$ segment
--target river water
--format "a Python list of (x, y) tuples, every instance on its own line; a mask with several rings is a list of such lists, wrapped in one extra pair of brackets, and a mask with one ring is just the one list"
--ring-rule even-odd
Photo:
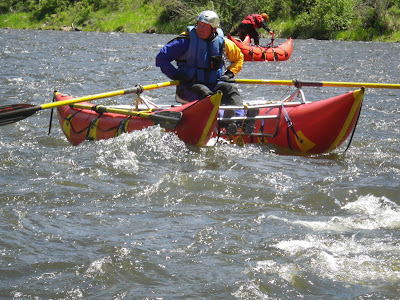
[[(367, 89), (358, 126), (349, 150), (344, 152), (345, 146), (329, 154), (306, 157), (280, 153), (268, 146), (253, 145), (239, 146), (222, 144), (201, 148), (184, 145), (180, 140), (156, 127), (99, 142), (85, 142), (75, 148), (67, 142), (55, 118), (48, 136), (50, 110), (45, 110), (17, 123), (0, 127), (0, 299), (398, 299), (400, 295), (400, 90)], [(52, 91), (57, 90), (79, 96), (128, 88), (137, 85), (169, 81), (155, 66), (155, 57), (161, 46), (175, 36), (171, 35), (2, 30), (0, 34), (0, 106), (18, 103), (42, 104), (52, 101)], [(237, 78), (375, 82), (400, 84), (400, 44), (304, 40), (294, 40), (292, 57), (286, 62), (246, 62)], [(287, 87), (239, 85), (244, 99), (277, 99), (289, 91)], [(353, 88), (303, 88), (307, 99), (311, 101), (337, 95)], [(174, 87), (144, 92), (146, 96), (160, 104), (173, 104)], [(98, 103), (129, 104), (134, 100), (131, 96), (106, 99)]]

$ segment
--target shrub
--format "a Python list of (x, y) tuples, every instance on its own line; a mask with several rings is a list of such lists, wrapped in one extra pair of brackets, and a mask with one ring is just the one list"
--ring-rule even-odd
[(310, 12), (303, 12), (297, 19), (295, 23), (296, 27), (294, 33), (294, 37), (308, 38), (313, 37), (319, 39), (328, 39), (333, 38), (334, 34), (338, 31), (346, 29), (350, 23), (352, 18), (352, 2), (348, 0), (316, 0), (315, 5), (310, 10)]

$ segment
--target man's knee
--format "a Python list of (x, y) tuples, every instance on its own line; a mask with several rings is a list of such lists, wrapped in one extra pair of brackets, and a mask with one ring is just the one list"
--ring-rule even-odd
[(188, 89), (194, 93), (197, 95), (198, 95), (199, 99), (203, 99), (212, 94), (212, 91), (206, 86), (202, 84), (194, 84)]
[(215, 91), (219, 90), (223, 93), (226, 94), (235, 93), (239, 93), (238, 89), (237, 88), (234, 84), (227, 82), (219, 82), (215, 88)]
[(230, 83), (225, 82), (222, 82), (218, 83), (215, 89), (215, 91), (220, 91), (223, 93), (222, 102), (223, 105), (242, 105), (242, 101), (238, 88), (234, 85)]

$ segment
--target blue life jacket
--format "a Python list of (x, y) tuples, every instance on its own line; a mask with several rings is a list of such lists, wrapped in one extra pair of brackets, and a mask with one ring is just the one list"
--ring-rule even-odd
[(195, 26), (190, 26), (186, 28), (189, 33), (190, 41), (188, 50), (183, 55), (177, 59), (178, 67), (179, 71), (184, 73), (187, 77), (198, 83), (209, 85), (216, 84), (222, 75), (224, 44), (223, 31), (219, 28), (217, 29), (217, 33), (211, 41), (201, 39), (197, 36)]

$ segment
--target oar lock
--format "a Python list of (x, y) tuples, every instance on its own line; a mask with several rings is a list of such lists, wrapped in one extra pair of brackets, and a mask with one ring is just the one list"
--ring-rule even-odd
[(142, 93), (143, 93), (144, 89), (142, 85), (139, 83), (134, 87), (137, 89), (136, 94), (138, 95)]
[(130, 88), (123, 90), (123, 94), (135, 94), (139, 95), (139, 94), (143, 93), (144, 89), (142, 85), (141, 84), (137, 84), (135, 87), (131, 88)]

